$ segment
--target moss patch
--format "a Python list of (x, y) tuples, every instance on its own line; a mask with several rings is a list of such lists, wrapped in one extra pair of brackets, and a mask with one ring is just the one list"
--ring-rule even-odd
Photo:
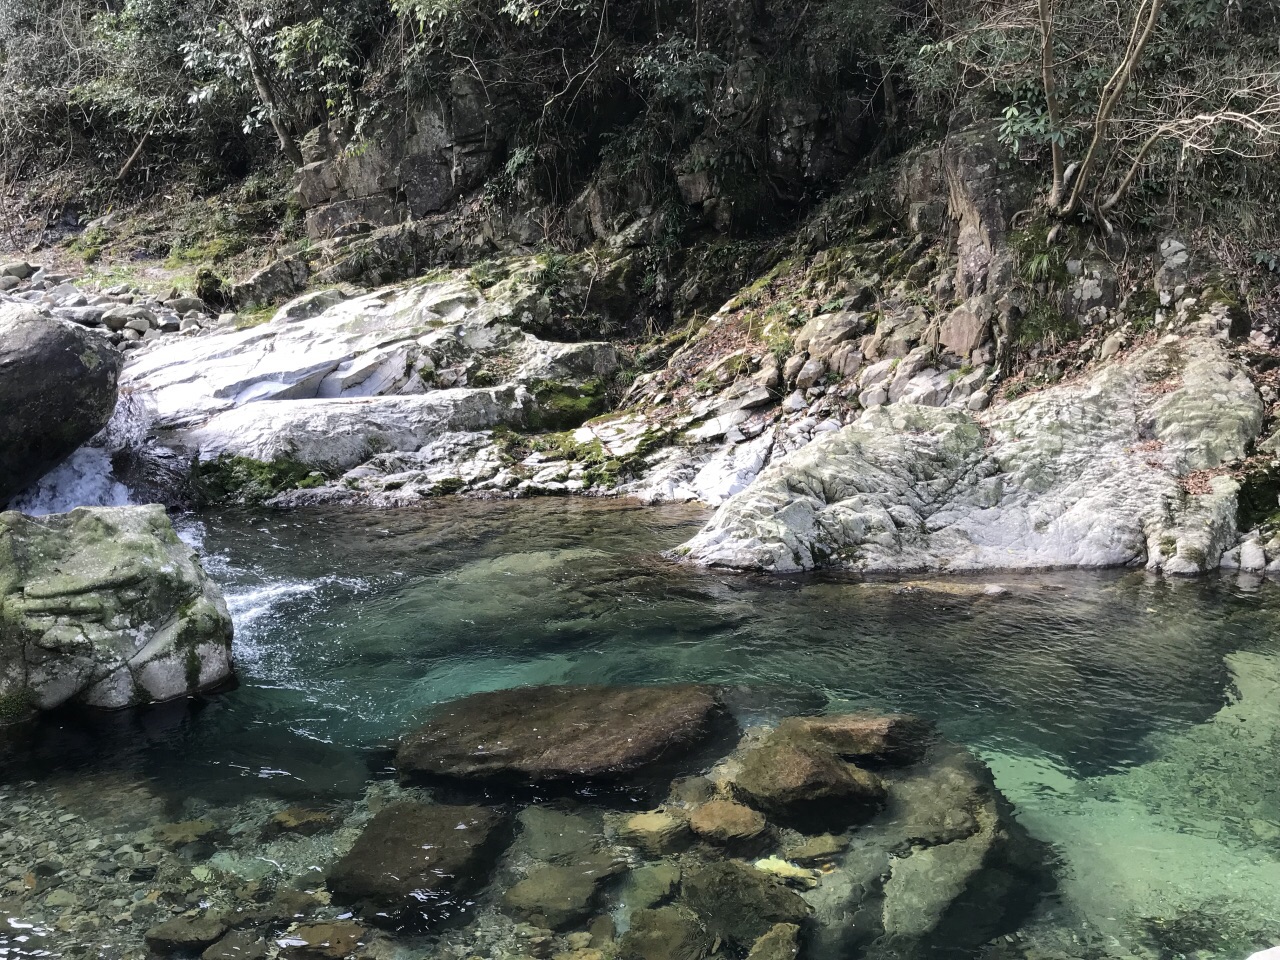
[(24, 688), (12, 693), (0, 694), (0, 725), (18, 722), (30, 716), (34, 710), (34, 703), (31, 693)]
[(598, 379), (591, 379), (579, 385), (549, 380), (535, 381), (531, 386), (536, 402), (531, 417), (531, 426), (536, 430), (566, 430), (575, 428), (604, 412), (608, 402), (608, 392), (606, 384)]
[(280, 457), (268, 463), (245, 457), (224, 454), (213, 460), (193, 463), (189, 481), (193, 498), (200, 506), (227, 503), (261, 503), (285, 491), (319, 487), (325, 483), (327, 477), (308, 466), (290, 458)]

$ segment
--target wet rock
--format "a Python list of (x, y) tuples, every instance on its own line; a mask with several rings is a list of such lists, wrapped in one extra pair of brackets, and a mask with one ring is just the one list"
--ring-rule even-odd
[(43, 317), (29, 308), (4, 303), (0, 308), (0, 507), (83, 445), (107, 424), (115, 408), (122, 357), (107, 340), (69, 322)]
[(370, 821), (350, 851), (329, 870), (328, 885), (337, 900), (357, 905), (374, 923), (413, 927), (431, 926), (453, 918), (466, 906), (469, 897), (485, 885), (489, 872), (508, 839), (506, 818), (494, 810), (472, 806), (431, 805), (402, 800), (383, 809)]
[(275, 814), (266, 826), (266, 835), (273, 836), (286, 833), (307, 836), (335, 829), (341, 822), (332, 811), (316, 810), (299, 807), (293, 807)]
[(193, 820), (172, 823), (162, 824), (155, 829), (156, 839), (167, 845), (176, 847), (212, 838), (218, 831), (218, 826), (211, 820)]
[(712, 945), (712, 936), (698, 916), (688, 908), (679, 904), (639, 911), (632, 914), (630, 928), (618, 944), (618, 960), (700, 960), (707, 955)]
[(602, 831), (602, 819), (597, 816), (566, 812), (545, 806), (531, 806), (519, 813), (520, 833), (514, 848), (536, 860), (557, 863), (568, 863), (591, 855), (598, 846)]
[(621, 842), (637, 847), (654, 856), (661, 856), (682, 850), (688, 846), (691, 840), (689, 823), (683, 816), (670, 812), (658, 810), (632, 815), (619, 825), (618, 838)]
[(145, 934), (146, 943), (155, 952), (166, 955), (182, 952), (198, 952), (218, 941), (227, 931), (227, 926), (220, 918), (202, 915), (176, 917), (148, 929)]
[(352, 955), (368, 937), (369, 931), (359, 924), (339, 921), (301, 924), (275, 940), (281, 949), (280, 956), (288, 960), (341, 960)]
[(539, 782), (573, 780), (616, 779), (662, 759), (678, 758), (710, 734), (723, 709), (712, 687), (687, 685), (640, 687), (534, 687), (478, 694), (447, 705), (435, 719), (403, 739), (395, 761), (400, 771), (465, 779), (518, 779)]
[(70, 513), (36, 518), (12, 512), (0, 514), (0, 721), (31, 708), (48, 710), (73, 700), (94, 707), (115, 708), (174, 699), (225, 683), (232, 675), (230, 652), (233, 625), (220, 592), (204, 572), (191, 548), (179, 539), (161, 506), (77, 509)]
[(269, 941), (266, 931), (258, 929), (233, 930), (205, 950), (201, 955), (201, 960), (266, 960), (268, 953), (267, 945)]
[(621, 896), (624, 903), (633, 911), (652, 908), (670, 899), (674, 894), (681, 878), (681, 867), (675, 862), (660, 862), (637, 867), (628, 874)]
[(600, 853), (570, 866), (544, 866), (533, 869), (525, 879), (518, 882), (507, 891), (503, 899), (505, 908), (514, 915), (530, 922), (558, 931), (573, 927), (588, 918), (593, 913), (602, 883), (624, 870), (625, 866), (609, 855)]
[(866, 713), (818, 717), (794, 717), (783, 720), (778, 727), (778, 736), (811, 741), (829, 748), (842, 758), (859, 761), (875, 761), (894, 764), (911, 764), (921, 759), (936, 736), (931, 724), (920, 718), (908, 715), (881, 715)]
[(748, 949), (778, 923), (803, 924), (810, 914), (810, 908), (802, 898), (777, 879), (736, 861), (722, 861), (700, 867), (685, 874), (682, 886), (684, 900), (703, 917), (712, 933), (744, 950)]
[(776, 734), (746, 753), (733, 786), (735, 794), (749, 804), (780, 818), (808, 822), (836, 822), (849, 824), (869, 819), (884, 800), (884, 786), (874, 774), (842, 761), (832, 752), (815, 745), (794, 742)]
[(783, 854), (785, 858), (798, 864), (811, 866), (827, 863), (833, 860), (845, 851), (849, 845), (847, 838), (831, 834), (824, 834), (806, 838), (798, 843), (785, 849)]
[(1048, 855), (1017, 822), (1007, 801), (999, 794), (986, 767), (965, 750), (940, 743), (919, 770), (891, 783), (884, 813), (856, 835), (848, 852), (808, 897), (818, 912), (813, 949), (821, 954), (855, 953), (880, 960), (929, 956), (937, 948), (969, 950), (1015, 928), (1046, 887)]
[(746, 960), (795, 960), (799, 952), (799, 942), (800, 928), (797, 924), (784, 923), (776, 925), (753, 945)]
[(818, 875), (816, 871), (803, 868), (777, 856), (772, 856), (756, 861), (753, 865), (756, 869), (776, 877), (789, 885), (798, 889), (812, 889), (818, 885)]
[(713, 800), (693, 809), (689, 815), (689, 826), (700, 838), (719, 845), (740, 849), (759, 842), (766, 834), (767, 822), (760, 813), (745, 805), (725, 800)]

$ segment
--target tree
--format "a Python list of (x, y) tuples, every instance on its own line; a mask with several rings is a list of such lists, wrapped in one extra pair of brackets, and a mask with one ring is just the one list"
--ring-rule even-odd
[(1004, 98), (1002, 137), (1018, 151), (1028, 142), (1048, 148), (1052, 173), (1045, 206), (1061, 221), (1086, 213), (1111, 230), (1110, 219), (1139, 179), (1157, 161), (1177, 164), (1189, 154), (1265, 158), (1280, 152), (1280, 73), (1273, 50), (1280, 13), (1274, 4), (1259, 3), (1251, 21), (1241, 8), (1242, 0), (1140, 0), (1135, 4), (1106, 4), (1093, 0), (1000, 0), (972, 5), (942, 6), (934, 30), (938, 39), (922, 47), (915, 75), (927, 85), (953, 80), (961, 96)]

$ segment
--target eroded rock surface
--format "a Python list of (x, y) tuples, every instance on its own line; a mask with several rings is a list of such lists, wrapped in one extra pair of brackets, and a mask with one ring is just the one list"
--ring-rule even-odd
[(1235, 543), (1236, 483), (1225, 476), (1212, 479), (1207, 493), (1189, 494), (1180, 481), (1189, 474), (1242, 458), (1261, 427), (1263, 404), (1253, 383), (1216, 340), (1169, 338), (1122, 363), (1104, 367), (1081, 381), (1049, 388), (1006, 405), (983, 418), (965, 411), (903, 403), (868, 410), (857, 422), (823, 437), (765, 469), (750, 487), (727, 502), (702, 532), (677, 553), (696, 563), (784, 572), (830, 566), (876, 573), (917, 570), (970, 571), (983, 569), (1136, 566), (1182, 574), (1216, 568), (1223, 552)]
[(0, 720), (32, 708), (45, 710), (73, 701), (96, 707), (116, 708), (171, 699), (219, 685), (232, 677), (231, 654), (232, 624), (220, 592), (206, 576), (190, 547), (178, 538), (162, 507), (80, 508), (68, 514), (34, 518), (12, 512), (0, 514)]
[[(124, 383), (148, 412), (153, 447), (206, 461), (234, 456), (264, 463), (293, 462), (320, 472), (349, 494), (367, 481), (394, 475), (387, 489), (415, 488), (428, 495), (444, 480), (455, 488), (493, 479), (506, 465), (490, 432), (496, 428), (555, 430), (574, 427), (601, 409), (604, 381), (620, 367), (615, 347), (604, 343), (551, 343), (522, 331), (510, 305), (489, 303), (476, 287), (462, 280), (419, 283), (352, 297), (310, 294), (281, 308), (271, 321), (248, 329), (161, 343), (137, 355), (124, 372)], [(508, 472), (494, 489), (517, 485), (521, 478)]]
[(446, 705), (431, 722), (403, 738), (395, 762), (402, 772), (470, 780), (515, 779), (538, 782), (619, 778), (659, 760), (677, 758), (711, 734), (723, 708), (714, 688), (694, 685), (633, 687), (536, 687), (477, 694)]

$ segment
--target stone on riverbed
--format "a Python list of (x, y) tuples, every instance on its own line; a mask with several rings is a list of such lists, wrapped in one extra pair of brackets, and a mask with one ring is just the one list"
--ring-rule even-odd
[(776, 734), (746, 753), (734, 784), (734, 792), (748, 803), (773, 815), (793, 821), (848, 824), (868, 819), (884, 800), (884, 787), (874, 774), (842, 761), (832, 751)]
[(356, 905), (370, 921), (383, 925), (417, 928), (433, 926), (465, 914), (469, 897), (482, 888), (509, 835), (507, 819), (495, 810), (474, 806), (431, 805), (404, 800), (382, 810), (369, 822), (351, 850), (330, 869), (327, 884), (337, 900)]
[(0, 507), (83, 445), (107, 424), (116, 406), (118, 378), (123, 358), (105, 338), (88, 332), (74, 324), (44, 317), (27, 307), (0, 304)]
[(802, 924), (810, 917), (810, 908), (800, 896), (774, 877), (736, 861), (729, 860), (710, 863), (686, 873), (683, 884), (683, 898), (706, 922), (713, 934), (745, 950), (780, 923)]
[(678, 685), (637, 687), (553, 686), (515, 689), (474, 695), (446, 705), (432, 721), (403, 738), (395, 761), (401, 772), (470, 780), (509, 779), (538, 782), (617, 779), (661, 760), (677, 758), (711, 735), (724, 710), (716, 690), (708, 686)]
[(171, 954), (202, 950), (219, 940), (228, 929), (226, 923), (216, 916), (202, 915), (177, 917), (150, 928), (145, 935), (146, 942), (157, 954)]
[(12, 512), (0, 514), (0, 722), (34, 709), (47, 710), (72, 701), (102, 708), (117, 708), (177, 698), (222, 684), (231, 678), (232, 623), (220, 593), (201, 568), (193, 551), (179, 539), (161, 506), (111, 508), (81, 508), (66, 514), (35, 518)]
[(686, 906), (676, 904), (657, 908), (637, 910), (632, 915), (630, 928), (620, 941), (618, 949), (619, 960), (702, 960), (711, 948), (712, 938), (698, 916)]
[(932, 725), (920, 718), (903, 714), (882, 715), (866, 713), (814, 717), (794, 717), (783, 720), (778, 727), (778, 735), (795, 739), (806, 739), (826, 746), (844, 759), (895, 764), (914, 763), (922, 758), (935, 737)]
[(511, 887), (505, 894), (504, 903), (509, 912), (532, 923), (557, 931), (571, 928), (590, 917), (603, 884), (610, 878), (625, 870), (625, 865), (606, 853), (595, 853), (569, 866), (547, 865), (535, 867), (528, 876)]

